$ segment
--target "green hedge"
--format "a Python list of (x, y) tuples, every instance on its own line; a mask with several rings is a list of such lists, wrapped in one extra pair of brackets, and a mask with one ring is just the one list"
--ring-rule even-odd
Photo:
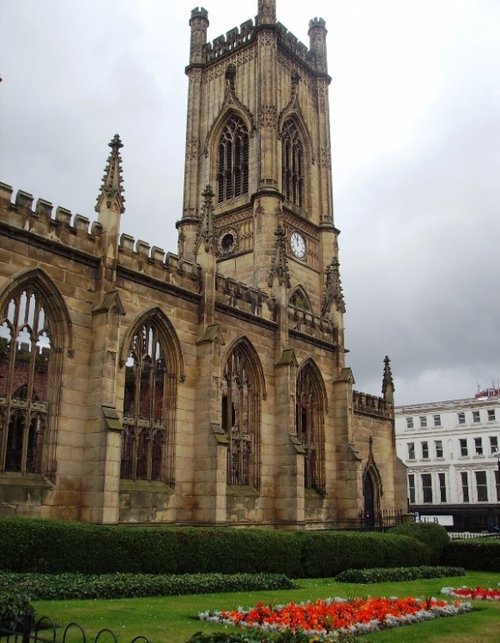
[(450, 565), (458, 565), (470, 570), (475, 570), (500, 572), (500, 540), (498, 537), (484, 538), (461, 540), (454, 540), (449, 543), (444, 552), (442, 558), (443, 564)]
[(78, 572), (86, 574), (123, 573), (179, 574), (194, 573), (279, 573), (292, 578), (333, 576), (347, 568), (415, 566), (430, 564), (431, 550), (422, 543), (405, 535), (374, 533), (315, 531), (290, 532), (277, 530), (157, 526), (153, 527), (107, 526), (37, 519), (8, 518), (0, 520), (0, 569), (13, 572), (46, 572), (53, 573)]
[(374, 532), (306, 532), (296, 534), (302, 542), (303, 572), (303, 577), (332, 577), (344, 570), (349, 568), (384, 567), (398, 567), (404, 565), (418, 566), (429, 563), (430, 553), (428, 548), (423, 544), (405, 536)]
[(390, 533), (395, 534), (409, 536), (414, 538), (426, 544), (432, 552), (430, 562), (433, 566), (440, 564), (443, 553), (450, 541), (449, 535), (444, 527), (435, 523), (409, 523), (404, 525), (400, 525), (391, 529)]
[(255, 591), (285, 589), (291, 589), (296, 586), (289, 578), (281, 574), (194, 574), (174, 575), (152, 574), (127, 574), (119, 573), (113, 574), (87, 575), (75, 573), (53, 574), (0, 572), (0, 598), (3, 592), (11, 591), (28, 596), (32, 600), (104, 599), (195, 594), (222, 592)]
[(435, 566), (421, 566), (419, 567), (379, 568), (357, 569), (352, 569), (346, 570), (337, 575), (334, 579), (338, 582), (361, 583), (366, 584), (371, 583), (394, 582), (447, 577), (465, 576), (465, 569), (461, 567)]

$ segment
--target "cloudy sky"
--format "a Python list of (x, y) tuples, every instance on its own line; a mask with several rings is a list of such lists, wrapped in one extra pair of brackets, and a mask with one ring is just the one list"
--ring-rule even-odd
[[(358, 390), (380, 395), (384, 355), (391, 356), (398, 405), (467, 397), (500, 381), (500, 259), (500, 4), (499, 0), (312, 0), (306, 3), (277, 0), (277, 18), (307, 46), (308, 21), (318, 15), (327, 20), (329, 71), (333, 79), (330, 92), (336, 225), (341, 229), (340, 256), (346, 306), (346, 343)], [(0, 181), (94, 219), (94, 207), (112, 136), (117, 132), (122, 137), (126, 204), (121, 231), (170, 251), (176, 251), (175, 221), (181, 216), (185, 119), (190, 12), (195, 0), (0, 0)], [(206, 0), (210, 40), (256, 15), (258, 0)]]

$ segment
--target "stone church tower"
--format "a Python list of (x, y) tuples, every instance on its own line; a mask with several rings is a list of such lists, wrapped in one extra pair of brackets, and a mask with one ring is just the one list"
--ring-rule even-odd
[(345, 365), (344, 326), (345, 307), (338, 260), (338, 230), (334, 225), (325, 20), (316, 18), (309, 22), (309, 47), (301, 43), (276, 18), (275, 0), (259, 0), (257, 16), (208, 43), (208, 12), (201, 7), (191, 11), (191, 34), (183, 212), (177, 223), (178, 251), (176, 256), (119, 232), (124, 206), (119, 136), (114, 137), (96, 207), (96, 223), (58, 207), (53, 218), (51, 204), (21, 191), (11, 204), (12, 188), (0, 183), (0, 222), (4, 257), (0, 280), (0, 513), (74, 518), (97, 522), (150, 522), (314, 528), (373, 526), (402, 515), (406, 508), (405, 474), (395, 454), (393, 382), (388, 358), (384, 366), (381, 397), (355, 392), (353, 372)]

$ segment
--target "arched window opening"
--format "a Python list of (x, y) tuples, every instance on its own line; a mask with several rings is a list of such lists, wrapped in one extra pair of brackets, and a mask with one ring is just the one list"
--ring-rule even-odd
[(217, 188), (217, 197), (219, 203), (244, 194), (248, 193), (248, 163), (249, 141), (248, 131), (242, 119), (233, 114), (228, 120), (225, 125), (220, 138), (218, 149)]
[(257, 379), (253, 366), (245, 349), (241, 345), (234, 348), (227, 360), (222, 381), (222, 427), (229, 439), (227, 466), (227, 483), (231, 485), (245, 485), (258, 486), (258, 461), (260, 414), (259, 395)]
[(320, 492), (324, 492), (323, 455), (324, 451), (323, 422), (323, 407), (320, 388), (316, 374), (310, 366), (306, 366), (300, 372), (297, 383), (296, 404), (296, 426), (297, 436), (305, 450), (304, 467), (304, 487), (310, 489), (314, 489)]
[(0, 470), (24, 473), (42, 473), (47, 436), (46, 428), (49, 409), (49, 376), (52, 353), (51, 333), (46, 315), (42, 295), (32, 287), (21, 289), (10, 300), (0, 315), (0, 424)]
[(299, 287), (293, 291), (290, 297), (289, 304), (299, 309), (307, 311), (311, 310), (310, 302), (305, 292)]
[(123, 431), (120, 476), (125, 479), (144, 480), (158, 480), (173, 483), (173, 465), (171, 453), (173, 427), (169, 421), (165, 402), (168, 396), (168, 385), (172, 378), (166, 377), (166, 360), (164, 347), (157, 326), (152, 323), (144, 323), (132, 338), (125, 367), (124, 407), (123, 413), (124, 433)]
[(286, 200), (299, 207), (303, 207), (304, 203), (303, 147), (294, 120), (290, 119), (284, 123), (282, 131), (282, 187)]

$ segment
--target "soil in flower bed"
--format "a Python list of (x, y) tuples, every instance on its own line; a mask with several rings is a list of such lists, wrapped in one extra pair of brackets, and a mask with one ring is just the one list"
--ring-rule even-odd
[(339, 598), (332, 598), (297, 604), (293, 602), (283, 606), (269, 606), (259, 603), (252, 609), (242, 609), (214, 612), (205, 612), (198, 615), (201, 620), (257, 628), (267, 631), (278, 631), (289, 630), (309, 633), (314, 635), (327, 636), (333, 640), (339, 634), (364, 634), (388, 628), (432, 619), (439, 616), (450, 616), (471, 610), (470, 603), (456, 601), (449, 603), (443, 600), (432, 599), (370, 597), (366, 599), (359, 598), (349, 601)]

